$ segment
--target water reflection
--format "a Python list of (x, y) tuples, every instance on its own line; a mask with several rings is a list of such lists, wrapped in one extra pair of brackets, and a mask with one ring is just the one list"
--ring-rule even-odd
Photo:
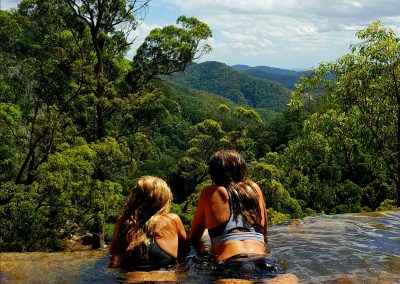
[[(310, 217), (288, 224), (270, 227), (270, 240), (271, 258), (276, 258), (287, 264), (289, 273), (297, 275), (301, 283), (400, 283), (400, 211), (394, 211), (381, 214), (367, 215), (342, 215), (319, 217)], [(163, 282), (194, 283), (214, 282), (223, 283), (251, 283), (251, 281), (232, 279), (213, 274), (211, 261), (204, 262), (204, 267), (180, 265), (176, 271), (142, 272), (134, 272), (124, 273), (120, 270), (107, 268), (108, 259), (107, 251), (93, 251), (54, 253), (0, 253), (0, 283), (114, 283)]]
[(305, 283), (400, 283), (400, 210), (376, 215), (369, 216), (351, 214), (320, 217), (310, 217), (303, 219), (302, 225), (297, 227), (283, 226), (271, 226), (271, 241), (272, 255), (278, 256), (289, 263), (289, 272), (294, 273)]

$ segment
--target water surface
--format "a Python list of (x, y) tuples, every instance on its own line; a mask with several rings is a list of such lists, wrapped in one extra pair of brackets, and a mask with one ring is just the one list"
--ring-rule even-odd
[[(284, 224), (270, 227), (269, 234), (271, 257), (278, 259), (288, 268), (287, 272), (298, 276), (300, 283), (400, 283), (400, 211), (392, 211), (383, 213), (366, 215), (352, 214), (317, 217), (310, 217)], [(183, 265), (177, 271), (145, 272), (124, 273), (118, 269), (107, 269), (108, 258), (107, 251), (103, 250), (92, 251), (45, 253), (0, 253), (0, 283), (111, 283), (164, 282), (191, 283), (223, 281), (220, 276), (216, 277), (209, 271), (199, 271)], [(224, 279), (230, 283), (234, 283), (233, 279)]]
[(287, 262), (289, 267), (288, 271), (297, 275), (302, 282), (307, 283), (400, 283), (400, 211), (392, 211), (383, 213), (362, 215), (358, 214), (351, 214), (320, 217), (307, 217), (291, 226), (276, 225), (270, 228), (271, 239), (270, 237), (271, 254), (282, 259)]

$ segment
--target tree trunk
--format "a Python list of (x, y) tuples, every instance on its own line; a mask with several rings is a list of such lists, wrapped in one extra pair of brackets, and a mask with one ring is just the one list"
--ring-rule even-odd
[(93, 249), (102, 248), (103, 248), (105, 243), (104, 239), (105, 235), (105, 229), (104, 222), (102, 216), (102, 215), (99, 211), (98, 216), (96, 216), (97, 220), (92, 229), (93, 238), (92, 247)]
[(97, 123), (96, 136), (95, 141), (99, 140), (105, 137), (105, 123), (104, 119), (102, 106), (98, 104), (101, 104), (101, 102), (98, 102), (97, 109)]
[(16, 178), (15, 181), (16, 184), (20, 184), (21, 182), (22, 176), (31, 157), (32, 153), (32, 151), (34, 151), (35, 150), (31, 148), (28, 153), (21, 167), (20, 168)]

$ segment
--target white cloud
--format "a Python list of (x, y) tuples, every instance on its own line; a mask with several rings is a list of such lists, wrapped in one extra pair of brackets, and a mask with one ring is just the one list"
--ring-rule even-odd
[(0, 9), (7, 10), (12, 8), (16, 8), (19, 3), (22, 0), (0, 0)]
[(270, 40), (266, 39), (262, 39), (259, 41), (259, 45), (264, 48), (273, 46), (273, 44)]
[(245, 34), (235, 33), (231, 33), (227, 31), (222, 31), (221, 34), (226, 38), (230, 40), (239, 41), (252, 41), (257, 40), (257, 37), (253, 35)]
[[(331, 49), (332, 57), (338, 57), (340, 52), (346, 52), (349, 44), (356, 42), (355, 33), (360, 28), (365, 27), (373, 21), (380, 20), (386, 25), (393, 27), (398, 30), (400, 26), (400, 6), (396, 0), (301, 0), (203, 0), (162, 0), (165, 4), (174, 6), (186, 15), (196, 17), (208, 24), (214, 31), (216, 42), (221, 42), (214, 49), (222, 58), (228, 48), (221, 46), (224, 41), (230, 48), (230, 54), (243, 54), (243, 49), (249, 49), (246, 58), (254, 56), (255, 60), (261, 54), (281, 54), (285, 52), (309, 52), (309, 60), (319, 60), (316, 55), (313, 59), (311, 52), (325, 53)], [(257, 52), (252, 49), (263, 49)], [(332, 46), (340, 47), (332, 50)], [(309, 63), (315, 65), (317, 61)]]
[[(252, 63), (270, 65), (274, 64), (278, 67), (295, 67), (316, 66), (319, 61), (334, 60), (348, 50), (348, 46), (356, 41), (355, 32), (376, 20), (381, 20), (383, 24), (394, 29), (400, 35), (400, 6), (396, 0), (252, 0), (154, 0), (150, 3), (149, 16), (153, 11), (157, 11), (157, 17), (146, 18), (144, 23), (131, 35), (137, 39), (127, 57), (132, 58), (134, 51), (143, 41), (145, 37), (153, 28), (175, 23), (176, 15), (183, 14), (193, 16), (206, 23), (212, 28), (214, 37), (208, 41), (213, 47), (213, 52), (201, 59), (208, 60), (217, 60), (229, 64), (242, 63), (251, 65)], [(16, 6), (19, 0), (0, 0), (3, 10)]]

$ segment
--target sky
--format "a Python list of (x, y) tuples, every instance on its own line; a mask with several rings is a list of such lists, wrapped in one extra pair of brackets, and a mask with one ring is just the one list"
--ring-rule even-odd
[[(357, 42), (355, 34), (357, 30), (368, 26), (371, 22), (379, 20), (386, 26), (392, 28), (400, 37), (400, 3), (396, 0), (152, 0), (145, 14), (144, 20), (132, 36), (136, 38), (134, 45), (127, 57), (132, 58), (137, 47), (142, 43), (146, 35), (154, 28), (174, 24), (178, 16), (183, 15), (190, 17), (195, 17), (209, 25), (213, 33), (213, 37), (208, 41), (214, 49), (211, 53), (201, 58), (199, 62), (212, 60), (222, 62), (228, 65), (241, 64), (252, 66), (268, 66), (280, 68), (299, 70), (307, 69), (318, 66), (321, 62), (332, 61), (349, 52), (349, 45)], [(16, 6), (21, 1), (17, 0), (0, 0), (1, 9), (8, 9)]]

